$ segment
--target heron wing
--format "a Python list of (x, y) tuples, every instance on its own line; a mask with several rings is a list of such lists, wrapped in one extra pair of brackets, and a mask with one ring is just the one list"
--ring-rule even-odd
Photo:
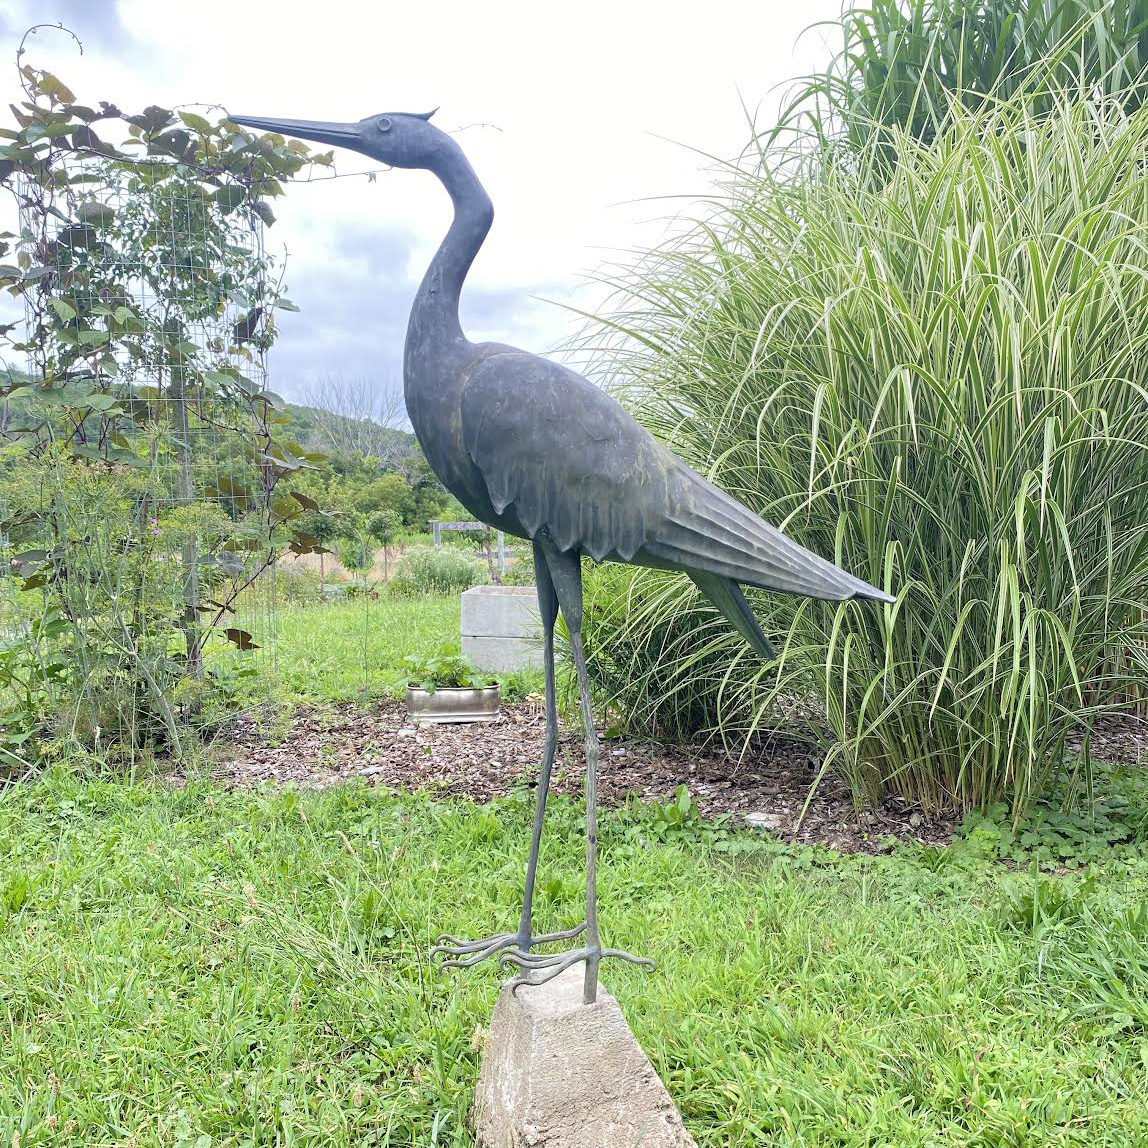
[(497, 513), (510, 507), (530, 537), (545, 528), (561, 550), (580, 549), (598, 560), (608, 558), (689, 572), (812, 597), (841, 600), (857, 597), (891, 600), (887, 595), (796, 543), (688, 467), (640, 426), (615, 400), (571, 370), (527, 353), (505, 352), (482, 359), (471, 374), (462, 394), (462, 431), (466, 451), (482, 475)]
[(635, 560), (706, 572), (741, 583), (809, 597), (833, 600), (864, 598), (893, 602), (892, 597), (797, 543), (681, 462), (670, 477), (666, 510)]
[(506, 352), (482, 359), (472, 372), (462, 393), (462, 427), (464, 448), (483, 477), (493, 507), (499, 515), (510, 506), (529, 537), (545, 528), (560, 550), (581, 549), (598, 560), (611, 556), (630, 562), (648, 537), (647, 513), (665, 504), (669, 475), (676, 460), (613, 399), (573, 371), (531, 354)]

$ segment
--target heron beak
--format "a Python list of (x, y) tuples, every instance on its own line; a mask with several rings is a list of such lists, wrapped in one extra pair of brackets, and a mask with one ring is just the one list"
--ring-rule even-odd
[(227, 116), (231, 123), (331, 146), (353, 147), (359, 138), (359, 126), (356, 124), (246, 116)]

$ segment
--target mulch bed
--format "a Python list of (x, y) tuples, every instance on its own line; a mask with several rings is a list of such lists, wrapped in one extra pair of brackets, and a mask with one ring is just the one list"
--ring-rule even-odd
[[(504, 704), (497, 722), (413, 727), (401, 702), (385, 702), (366, 709), (355, 705), (299, 708), (270, 739), (252, 719), (237, 724), (217, 753), (212, 775), (219, 784), (240, 788), (292, 782), (302, 788), (321, 788), (359, 778), (374, 786), (410, 790), (431, 787), (440, 793), (484, 802), (507, 793), (525, 778), (533, 783), (542, 749), (544, 719), (540, 705)], [(800, 815), (821, 761), (803, 741), (775, 736), (759, 744), (741, 761), (710, 749), (632, 740), (603, 739), (599, 786), (602, 803), (616, 806), (632, 794), (644, 801), (668, 801), (684, 782), (704, 816), (731, 814), (790, 842), (820, 845), (843, 852), (886, 852), (894, 839), (937, 845), (947, 843), (957, 824), (952, 819), (932, 817), (893, 797), (874, 810), (855, 811), (845, 784), (830, 773), (819, 784), (803, 819)], [(1109, 760), (1139, 761), (1148, 737), (1148, 724), (1129, 719), (1108, 722), (1093, 740), (1092, 755)], [(560, 792), (575, 794), (582, 788), (582, 739), (574, 732), (562, 731), (551, 785)]]

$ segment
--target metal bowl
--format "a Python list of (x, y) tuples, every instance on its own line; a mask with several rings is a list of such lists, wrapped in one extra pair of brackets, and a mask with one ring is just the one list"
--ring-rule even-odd
[(415, 724), (433, 724), (490, 721), (496, 720), (499, 715), (500, 692), (497, 684), (480, 689), (440, 687), (431, 693), (418, 688), (409, 687), (405, 696), (409, 716)]

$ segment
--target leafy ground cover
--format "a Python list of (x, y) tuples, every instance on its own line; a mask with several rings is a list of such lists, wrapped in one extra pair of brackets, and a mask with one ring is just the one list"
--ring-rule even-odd
[[(347, 785), (320, 792), (222, 791), (195, 780), (182, 789), (78, 778), (61, 771), (0, 793), (0, 1144), (195, 1148), (254, 1146), (471, 1145), (464, 1119), (498, 976), (491, 968), (446, 976), (429, 968), (425, 954), (441, 925), (476, 934), (514, 918), (530, 811), (525, 788), (487, 807)], [(658, 958), (657, 974), (610, 968), (605, 975), (701, 1145), (953, 1146), (1136, 1145), (1148, 1140), (1143, 1091), (1148, 1065), (1148, 913), (1140, 906), (1148, 880), (1148, 853), (1133, 841), (1084, 879), (1040, 874), (1017, 852), (1009, 869), (992, 859), (1003, 839), (983, 827), (951, 850), (902, 848), (885, 857), (847, 857), (743, 834), (715, 844), (702, 826), (635, 809), (605, 816), (602, 876), (607, 939)], [(539, 912), (548, 925), (572, 924), (579, 915), (581, 842), (574, 803), (558, 797), (545, 845)]]

